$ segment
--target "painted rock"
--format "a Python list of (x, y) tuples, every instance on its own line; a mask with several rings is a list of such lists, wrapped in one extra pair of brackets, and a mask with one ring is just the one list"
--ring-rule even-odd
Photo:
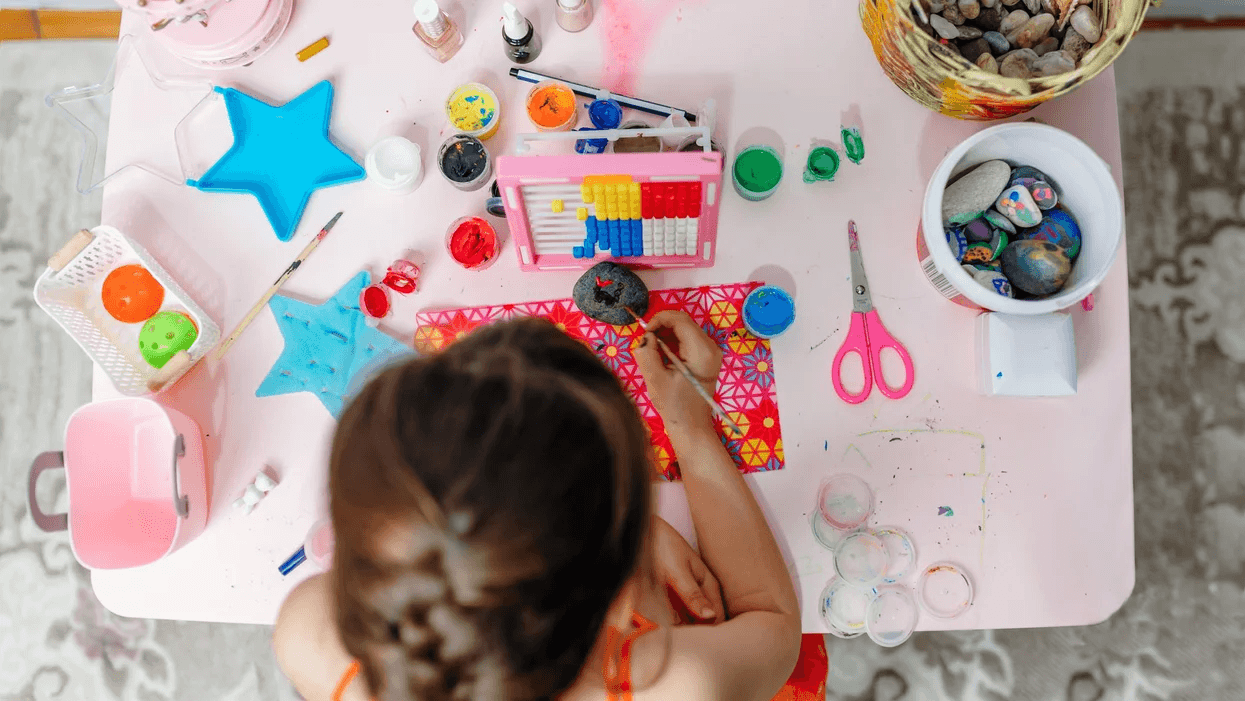
[(1011, 169), (1005, 161), (995, 160), (983, 163), (965, 174), (946, 188), (942, 203), (942, 216), (944, 224), (964, 224), (981, 216), (983, 212), (991, 206), (1006, 186)]
[(1053, 187), (1044, 181), (1037, 181), (1027, 187), (1030, 193), (1038, 207), (1042, 210), (1049, 210), (1054, 208), (1058, 203), (1058, 197)]
[(988, 221), (984, 218), (979, 218), (965, 224), (963, 231), (965, 236), (970, 243), (981, 243), (988, 242), (993, 235), (992, 228)]
[(1017, 185), (1004, 190), (996, 202), (996, 208), (1006, 216), (1016, 225), (1023, 228), (1036, 226), (1041, 220), (1042, 214), (1027, 188)]
[(972, 265), (980, 263), (987, 263), (995, 257), (992, 250), (988, 244), (982, 243), (978, 243), (969, 246), (962, 260), (962, 264)]
[(988, 271), (1001, 271), (1001, 263), (998, 259), (985, 263), (976, 263), (969, 267), (979, 271), (983, 270)]
[(1065, 209), (1055, 209), (1048, 212), (1037, 227), (1026, 232), (1025, 239), (1050, 242), (1063, 248), (1069, 258), (1074, 260), (1079, 254), (1082, 243), (1082, 235), (1078, 224), (1073, 216)]
[(1013, 298), (1015, 295), (1013, 287), (1008, 278), (1001, 272), (994, 270), (975, 270), (973, 273), (973, 278), (984, 287), (991, 290), (1004, 297)]
[(1035, 168), (1028, 166), (1019, 166), (1011, 170), (1008, 181), (1008, 186), (1017, 185), (1023, 185), (1027, 187), (1038, 181), (1042, 181), (1050, 184), (1057, 189), (1057, 186), (1051, 178), (1041, 171)]
[(1003, 35), (997, 31), (988, 31), (984, 33), (982, 38), (986, 40), (990, 47), (992, 54), (997, 57), (1007, 53), (1011, 48), (1010, 42)]
[(969, 245), (962, 228), (956, 227), (952, 227), (945, 230), (945, 234), (950, 250), (957, 261), (962, 261)]
[(103, 282), (101, 293), (102, 302), (105, 309), (112, 317), (124, 323), (140, 323), (150, 318), (159, 311), (163, 303), (165, 292), (164, 288), (143, 265), (132, 264), (118, 267), (109, 273)]
[(995, 229), (989, 245), (991, 252), (991, 260), (997, 259), (1009, 243), (1009, 235), (1004, 231), (1000, 229)]
[(572, 296), (574, 302), (581, 312), (592, 319), (618, 326), (625, 326), (636, 323), (631, 311), (642, 318), (647, 312), (649, 303), (649, 291), (643, 281), (633, 272), (621, 265), (608, 261), (597, 264), (585, 272), (574, 285)]
[(994, 228), (1002, 230), (1011, 235), (1016, 234), (1016, 227), (1005, 215), (992, 208), (985, 211), (984, 217)]
[(157, 369), (163, 368), (179, 351), (188, 351), (193, 345), (198, 335), (198, 329), (192, 320), (183, 313), (175, 311), (163, 311), (151, 317), (144, 325), (139, 334), (140, 352), (145, 361)]
[(1020, 240), (1012, 243), (1005, 249), (1001, 257), (1002, 272), (1016, 289), (1035, 296), (1044, 297), (1058, 292), (1066, 283), (1072, 267), (1072, 262), (1062, 247), (1046, 241), (1032, 240)]

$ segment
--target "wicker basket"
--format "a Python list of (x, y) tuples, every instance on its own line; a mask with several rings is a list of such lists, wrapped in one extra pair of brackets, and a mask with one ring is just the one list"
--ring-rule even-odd
[(912, 17), (909, 0), (861, 0), (859, 9), (864, 29), (883, 68), (894, 83), (918, 102), (945, 115), (968, 120), (993, 120), (1024, 113), (1043, 102), (1071, 91), (1103, 70), (1119, 55), (1142, 23), (1149, 5), (1148, 0), (1092, 0), (1092, 7), (1103, 21), (1103, 36), (1085, 55), (1076, 70), (1058, 75), (1027, 80), (1005, 77), (975, 68), (952, 47), (941, 44), (917, 27)]

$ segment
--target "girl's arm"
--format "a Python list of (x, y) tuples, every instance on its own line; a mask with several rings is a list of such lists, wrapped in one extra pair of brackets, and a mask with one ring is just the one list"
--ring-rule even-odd
[(658, 313), (649, 324), (649, 332), (635, 354), (653, 403), (661, 415), (678, 458), (702, 556), (722, 586), (725, 607), (731, 620), (721, 626), (688, 628), (675, 633), (705, 653), (699, 664), (712, 666), (724, 698), (769, 699), (789, 677), (798, 656), (800, 644), (800, 615), (791, 577), (771, 531), (753, 495), (719, 439), (708, 406), (678, 370), (666, 365), (652, 334), (661, 334), (712, 394), (723, 357), (720, 349), (685, 312)]

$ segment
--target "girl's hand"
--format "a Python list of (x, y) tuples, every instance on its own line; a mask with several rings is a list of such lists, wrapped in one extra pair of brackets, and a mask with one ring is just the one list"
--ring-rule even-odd
[(654, 334), (659, 334), (699, 380), (710, 395), (714, 394), (723, 356), (721, 349), (685, 311), (663, 311), (652, 317), (641, 345), (634, 350), (634, 356), (646, 383), (650, 400), (662, 418), (672, 438), (692, 437), (698, 431), (715, 432), (711, 409), (677, 368), (668, 364)]
[(660, 517), (653, 517), (655, 568), (658, 581), (665, 584), (672, 604), (680, 618), (690, 617), (692, 623), (707, 624), (717, 624), (725, 621), (725, 611), (719, 583), (702, 559), (681, 534)]

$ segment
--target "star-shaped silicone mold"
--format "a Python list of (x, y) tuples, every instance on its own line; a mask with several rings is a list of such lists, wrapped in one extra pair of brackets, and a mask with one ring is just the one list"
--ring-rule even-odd
[(409, 347), (369, 325), (357, 302), (362, 291), (370, 282), (370, 275), (365, 270), (353, 278), (330, 299), (318, 306), (277, 295), (269, 303), (285, 341), (283, 351), (256, 391), (257, 398), (299, 392), (309, 392), (315, 395), (335, 418), (339, 417), (344, 405), (344, 399), (354, 387), (350, 384), (357, 375), (370, 371), (386, 361), (413, 352)]
[(334, 89), (329, 81), (322, 81), (284, 105), (274, 106), (232, 88), (215, 88), (224, 98), (235, 141), (226, 153), (197, 180), (187, 180), (187, 184), (204, 191), (251, 193), (256, 197), (280, 240), (287, 241), (292, 237), (312, 193), (318, 189), (362, 179), (366, 175), (363, 167), (333, 143), (328, 135)]

